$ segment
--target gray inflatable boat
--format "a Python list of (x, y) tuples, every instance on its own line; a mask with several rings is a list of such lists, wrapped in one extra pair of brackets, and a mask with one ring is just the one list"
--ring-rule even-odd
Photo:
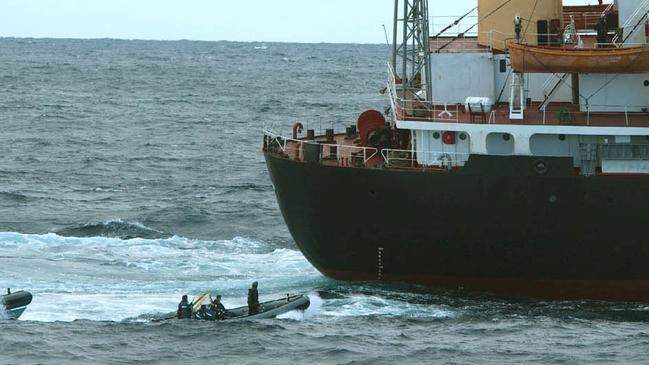
[(250, 314), (247, 306), (238, 307), (218, 312), (214, 312), (210, 305), (201, 305), (199, 310), (194, 312), (192, 317), (197, 320), (214, 321), (231, 321), (253, 319), (266, 319), (273, 318), (285, 313), (296, 310), (303, 311), (307, 309), (310, 305), (309, 297), (305, 295), (288, 295), (281, 299), (260, 303), (257, 313)]
[(249, 315), (247, 306), (230, 309), (225, 311), (225, 320), (244, 319), (262, 319), (273, 318), (279, 315), (295, 310), (305, 311), (310, 305), (310, 301), (308, 296), (302, 295), (298, 295), (294, 296), (287, 296), (286, 298), (260, 303), (257, 314)]

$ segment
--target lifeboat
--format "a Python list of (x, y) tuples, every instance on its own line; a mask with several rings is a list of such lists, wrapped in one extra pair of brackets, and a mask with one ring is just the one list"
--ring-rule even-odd
[(649, 45), (629, 48), (606, 48), (588, 49), (544, 47), (525, 45), (509, 42), (509, 52), (513, 70), (522, 73), (609, 73), (624, 74), (645, 73), (649, 72)]

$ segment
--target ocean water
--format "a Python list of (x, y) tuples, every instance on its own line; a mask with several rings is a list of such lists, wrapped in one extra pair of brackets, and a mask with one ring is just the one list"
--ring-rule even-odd
[[(475, 364), (636, 364), (649, 363), (649, 305), (589, 302), (544, 302), (462, 294), (401, 285), (337, 282), (321, 276), (297, 249), (282, 220), (260, 150), (262, 127), (270, 125), (284, 132), (297, 120), (317, 129), (350, 124), (364, 109), (385, 109), (389, 103), (380, 93), (386, 77), (387, 48), (379, 45), (267, 44), (268, 49), (255, 49), (256, 44), (219, 42), (165, 42), (96, 40), (0, 39), (0, 287), (31, 290), (35, 299), (19, 322), (0, 321), (0, 364), (172, 364), (193, 361), (233, 364), (284, 364), (308, 361), (317, 364)], [(156, 322), (152, 320), (174, 310), (182, 294), (196, 295), (206, 290), (223, 295), (226, 306), (244, 305), (247, 286), (258, 279), (261, 299), (274, 299), (289, 293), (307, 293), (313, 305), (304, 313), (291, 312), (276, 319), (233, 323)]]

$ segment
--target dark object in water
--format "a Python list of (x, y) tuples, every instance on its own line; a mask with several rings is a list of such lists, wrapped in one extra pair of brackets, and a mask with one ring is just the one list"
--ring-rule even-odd
[[(226, 321), (252, 319), (269, 319), (288, 312), (296, 310), (305, 311), (310, 305), (310, 301), (308, 296), (304, 295), (296, 295), (292, 296), (288, 295), (281, 299), (260, 303), (256, 314), (249, 315), (248, 305), (227, 310), (222, 313), (216, 313), (203, 317), (199, 315), (200, 311), (198, 311), (194, 314), (194, 318), (198, 320), (217, 321), (228, 320)], [(155, 319), (154, 322), (175, 319), (176, 315), (171, 315), (163, 319)]]
[(308, 296), (303, 295), (289, 296), (285, 298), (261, 303), (259, 303), (256, 314), (249, 315), (248, 310), (248, 306), (244, 306), (232, 309), (226, 310), (224, 320), (245, 319), (264, 319), (273, 318), (279, 315), (295, 310), (305, 311), (310, 305), (310, 301)]
[(0, 296), (0, 303), (3, 305), (0, 309), (0, 319), (18, 319), (26, 309), (26, 308), (32, 301), (33, 297), (31, 293), (24, 291), (20, 291), (12, 293), (8, 289), (7, 294)]

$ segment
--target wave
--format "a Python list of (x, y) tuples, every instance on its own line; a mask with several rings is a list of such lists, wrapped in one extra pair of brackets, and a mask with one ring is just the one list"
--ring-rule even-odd
[(143, 238), (150, 239), (156, 239), (173, 237), (172, 235), (146, 226), (138, 222), (131, 223), (118, 219), (104, 222), (87, 224), (79, 227), (72, 227), (63, 229), (56, 232), (58, 235), (66, 237), (107, 237), (125, 239)]
[(243, 183), (241, 184), (232, 184), (224, 186), (219, 188), (221, 195), (234, 194), (242, 192), (259, 192), (263, 193), (265, 192), (272, 191), (272, 185), (268, 184)]
[(134, 238), (129, 240), (109, 237), (65, 237), (54, 233), (39, 235), (15, 233), (0, 233), (0, 287), (29, 290), (35, 298), (22, 319), (37, 321), (72, 321), (81, 319), (99, 321), (146, 321), (173, 311), (183, 293), (194, 297), (208, 290), (212, 295), (221, 294), (227, 307), (245, 306), (247, 289), (252, 281), (259, 281), (261, 299), (268, 300), (283, 297), (288, 293), (309, 293), (312, 307), (304, 313), (292, 312), (280, 317), (288, 320), (342, 323), (351, 319), (389, 321), (397, 318), (415, 323), (428, 323), (432, 321), (485, 321), (523, 318), (534, 322), (556, 319), (646, 322), (649, 317), (649, 308), (645, 305), (613, 305), (605, 303), (515, 301), (492, 297), (463, 295), (424, 288), (384, 283), (344, 283), (327, 279), (317, 272), (299, 251), (277, 247), (272, 242), (241, 237), (225, 240), (198, 240), (177, 236), (156, 239)]
[(455, 310), (441, 305), (431, 304), (422, 304), (392, 299), (389, 295), (364, 295), (352, 294), (339, 299), (329, 299), (320, 312), (321, 315), (332, 317), (392, 317), (425, 318), (443, 319), (456, 317), (459, 313)]
[(229, 240), (207, 241), (175, 236), (155, 239), (140, 238), (126, 239), (96, 236), (90, 237), (65, 237), (56, 233), (42, 234), (0, 233), (0, 286), (29, 290), (34, 294), (34, 301), (23, 318), (27, 320), (48, 321), (70, 321), (78, 319), (119, 321), (146, 313), (167, 313), (174, 308), (182, 294), (196, 295), (206, 291), (222, 295), (229, 306), (245, 305), (247, 289), (252, 281), (259, 281), (262, 295), (272, 297), (307, 291), (326, 280), (310, 265), (299, 251), (277, 248), (267, 242), (238, 237)]
[(0, 201), (5, 200), (5, 201), (18, 202), (25, 202), (31, 199), (27, 196), (22, 194), (10, 192), (0, 191)]

